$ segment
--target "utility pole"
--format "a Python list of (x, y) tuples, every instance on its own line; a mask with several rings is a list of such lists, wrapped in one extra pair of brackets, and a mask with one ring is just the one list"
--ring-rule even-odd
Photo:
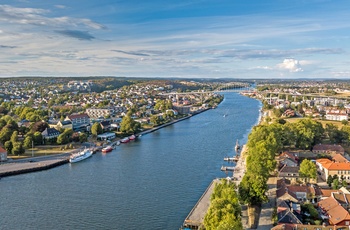
[(33, 146), (33, 139), (32, 142), (32, 157), (34, 157)]

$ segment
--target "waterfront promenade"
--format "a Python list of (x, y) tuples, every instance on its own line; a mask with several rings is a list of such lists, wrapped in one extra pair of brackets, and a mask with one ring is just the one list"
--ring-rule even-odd
[(67, 156), (61, 156), (63, 157), (42, 158), (42, 159), (38, 158), (34, 158), (26, 159), (26, 161), (22, 161), (18, 162), (15, 161), (11, 163), (0, 164), (0, 177), (10, 176), (15, 175), (32, 172), (44, 170), (52, 168), (69, 162), (69, 157)]

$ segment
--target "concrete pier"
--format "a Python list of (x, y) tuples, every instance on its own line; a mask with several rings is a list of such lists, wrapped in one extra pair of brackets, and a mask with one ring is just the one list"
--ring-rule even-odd
[(220, 182), (220, 180), (218, 179), (214, 179), (207, 188), (196, 204), (190, 212), (186, 218), (183, 224), (183, 228), (198, 229), (199, 229), (199, 227), (203, 225), (204, 219), (205, 216), (210, 205), (210, 198), (214, 188), (216, 184)]
[(50, 159), (37, 161), (33, 160), (29, 160), (25, 162), (11, 163), (0, 164), (0, 177), (3, 177), (15, 175), (32, 172), (38, 171), (45, 170), (61, 165), (69, 162), (69, 158), (61, 158), (59, 159)]

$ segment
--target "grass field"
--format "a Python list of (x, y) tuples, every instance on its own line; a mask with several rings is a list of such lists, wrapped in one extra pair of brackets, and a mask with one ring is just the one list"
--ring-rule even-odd
[(79, 147), (77, 146), (76, 145), (74, 149), (65, 149), (67, 150), (61, 149), (61, 146), (39, 146), (41, 147), (29, 148), (31, 149), (26, 149), (24, 154), (19, 156), (10, 154), (9, 153), (8, 158), (15, 159), (19, 159), (26, 158), (34, 156), (34, 157), (51, 155), (60, 154), (71, 151)]

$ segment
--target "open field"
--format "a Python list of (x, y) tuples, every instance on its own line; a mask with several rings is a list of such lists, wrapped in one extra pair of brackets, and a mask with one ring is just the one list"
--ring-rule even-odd
[(24, 154), (19, 156), (10, 154), (9, 153), (8, 158), (15, 159), (21, 159), (30, 157), (34, 156), (34, 157), (51, 155), (60, 154), (71, 151), (80, 147), (76, 146), (72, 149), (60, 149), (65, 146), (39, 146), (41, 147), (30, 148), (26, 150)]

